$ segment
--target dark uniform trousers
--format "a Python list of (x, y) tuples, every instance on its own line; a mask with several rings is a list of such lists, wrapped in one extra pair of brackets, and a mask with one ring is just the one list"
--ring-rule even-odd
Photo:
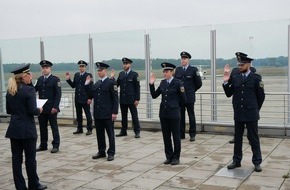
[(53, 141), (52, 142), (53, 148), (59, 148), (60, 140), (59, 131), (57, 121), (57, 115), (56, 113), (54, 114), (42, 113), (38, 116), (40, 129), (41, 142), (40, 146), (43, 148), (47, 148), (48, 136), (48, 121), (51, 127), (53, 137)]
[(13, 96), (7, 92), (6, 99), (6, 110), (7, 114), (11, 114), (11, 118), (6, 134), (5, 138), (10, 138), (12, 158), (12, 162), (13, 176), (15, 186), (17, 190), (27, 189), (24, 177), (23, 177), (22, 173), (23, 153), (25, 154), (25, 161), (26, 171), (28, 179), (28, 187), (32, 189), (36, 189), (40, 185), (39, 180), (37, 173), (36, 152), (37, 133), (35, 124), (34, 115), (39, 115), (40, 111), (36, 107), (36, 95), (34, 87), (29, 85), (19, 85), (18, 88), (17, 94)]
[(234, 110), (235, 132), (235, 138), (233, 162), (241, 163), (242, 157), (242, 152), (243, 136), (245, 125), (248, 133), (247, 136), (250, 142), (252, 151), (253, 152), (252, 161), (254, 165), (260, 165), (262, 161), (262, 157), (260, 147), (260, 143), (258, 133), (258, 120), (260, 119), (259, 112), (261, 108), (265, 98), (264, 90), (261, 76), (251, 71), (246, 78), (242, 76), (239, 72), (235, 72), (235, 74), (231, 75), (228, 83), (224, 84), (223, 85), (224, 90), (227, 97), (233, 96), (232, 102)]
[(57, 112), (60, 112), (59, 105), (61, 98), (61, 86), (60, 79), (55, 76), (51, 75), (46, 79), (42, 76), (39, 77), (35, 86), (35, 90), (39, 93), (39, 98), (42, 99), (47, 99), (47, 101), (44, 105), (43, 107), (43, 111), (38, 117), (39, 121), (40, 133), (40, 140), (41, 142), (40, 147), (45, 148), (47, 148), (48, 134), (48, 121), (50, 124), (51, 128), (53, 137), (53, 141), (52, 142), (53, 148), (59, 148), (60, 142), (60, 137), (58, 128), (57, 117), (57, 113), (53, 114), (51, 114), (52, 107), (53, 108), (57, 109)]
[(118, 97), (117, 86), (115, 81), (107, 78), (102, 82), (101, 80), (97, 81), (94, 85), (87, 85), (86, 90), (88, 93), (89, 98), (94, 98), (94, 116), (96, 131), (98, 146), (98, 150), (100, 154), (104, 154), (106, 150), (105, 130), (108, 136), (109, 142), (109, 148), (106, 154), (114, 156), (115, 152), (115, 142), (114, 127), (112, 119), (112, 114), (118, 114)]
[[(180, 157), (181, 148), (180, 133), (180, 126), (179, 128), (180, 123), (180, 119), (176, 119), (160, 118), (161, 125), (165, 150), (166, 159), (170, 160), (175, 159), (179, 159)], [(174, 147), (174, 150), (173, 150), (171, 138), (171, 134), (172, 134)]]
[[(160, 104), (159, 115), (161, 126), (163, 137), (165, 152), (166, 158), (167, 160), (178, 159), (180, 158), (181, 145), (180, 134), (180, 102), (185, 102), (186, 98), (184, 91), (184, 88), (181, 82), (177, 79), (173, 78), (169, 86), (166, 81), (167, 80), (162, 80), (159, 87), (155, 90), (154, 84), (150, 85), (150, 91), (152, 98), (157, 98), (161, 93), (162, 99)], [(174, 148), (173, 150), (171, 134), (173, 138), (173, 142)]]
[(95, 119), (96, 132), (98, 145), (98, 149), (100, 154), (105, 154), (106, 148), (105, 130), (107, 132), (109, 143), (109, 147), (106, 154), (114, 156), (115, 154), (115, 141), (114, 126), (114, 122), (110, 119)]
[(201, 78), (200, 76), (197, 68), (189, 65), (185, 71), (184, 71), (183, 67), (178, 67), (176, 68), (175, 77), (183, 82), (183, 83), (185, 90), (186, 98), (186, 102), (182, 103), (181, 104), (181, 117), (180, 130), (181, 138), (185, 138), (186, 123), (185, 120), (186, 116), (185, 115), (185, 111), (187, 110), (189, 121), (190, 126), (189, 127), (189, 133), (190, 137), (195, 137), (196, 133), (196, 121), (194, 109), (195, 99), (195, 92), (199, 89), (201, 88), (202, 84)]
[(120, 104), (122, 119), (121, 124), (122, 122), (122, 129), (120, 129), (124, 132), (126, 132), (128, 127), (128, 109), (130, 110), (132, 117), (133, 127), (134, 125), (134, 131), (135, 133), (139, 133), (140, 131), (140, 126), (138, 116), (137, 107), (133, 104)]
[(27, 189), (25, 184), (25, 180), (22, 174), (23, 152), (24, 150), (25, 156), (25, 164), (27, 172), (28, 180), (28, 187), (32, 189), (38, 187), (39, 185), (39, 179), (37, 173), (36, 174), (37, 169), (36, 158), (35, 160), (36, 154), (36, 145), (37, 139), (10, 139), (11, 146), (12, 158), (13, 175), (15, 186), (17, 190), (22, 190)]
[(250, 143), (251, 143), (251, 147), (253, 154), (252, 159), (252, 163), (255, 165), (260, 165), (262, 162), (262, 158), (261, 154), (260, 143), (258, 133), (258, 121), (247, 122), (235, 121), (235, 137), (234, 152), (233, 161), (239, 163), (241, 162), (242, 158), (242, 151), (243, 137), (245, 126), (246, 124), (247, 132), (247, 137)]
[(89, 76), (92, 78), (92, 77), (91, 73), (84, 72), (81, 76), (80, 72), (76, 72), (78, 73), (75, 73), (73, 81), (70, 79), (65, 81), (73, 88), (75, 88), (75, 104), (77, 119), (78, 126), (77, 127), (78, 131), (83, 131), (83, 121), (82, 108), (84, 111), (86, 116), (87, 122), (87, 130), (90, 131), (92, 130), (92, 118), (90, 110), (90, 106), (91, 105), (87, 104), (88, 97), (87, 93), (85, 89), (85, 85), (86, 77)]
[(122, 119), (122, 127), (121, 132), (126, 133), (128, 126), (128, 109), (130, 109), (131, 114), (132, 118), (132, 122), (134, 129), (135, 134), (139, 133), (140, 131), (140, 127), (137, 108), (134, 104), (135, 101), (139, 101), (140, 99), (140, 85), (138, 77), (138, 73), (132, 70), (130, 70), (130, 71), (127, 75), (124, 71), (120, 72), (117, 81), (117, 86), (120, 86), (120, 104)]
[(82, 109), (84, 110), (87, 120), (87, 129), (88, 131), (92, 131), (92, 119), (90, 109), (90, 104), (84, 103), (75, 103), (77, 117), (78, 129), (79, 131), (83, 131), (83, 127), (82, 124), (83, 122)]
[(194, 103), (184, 103), (186, 104), (181, 104), (181, 122), (180, 126), (181, 138), (185, 138), (186, 123), (185, 122), (185, 110), (187, 110), (188, 115), (190, 124), (189, 131), (190, 138), (191, 137), (195, 137), (196, 135), (196, 121), (194, 107)]

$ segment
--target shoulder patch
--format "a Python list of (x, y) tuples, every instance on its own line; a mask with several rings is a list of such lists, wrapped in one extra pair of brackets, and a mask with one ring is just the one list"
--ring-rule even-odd
[(264, 88), (264, 84), (262, 81), (260, 82), (259, 83), (260, 88)]
[(114, 85), (114, 90), (117, 91), (118, 90), (117, 85)]
[(200, 76), (200, 75), (199, 71), (196, 71), (196, 75), (199, 76)]
[(183, 94), (185, 91), (184, 87), (182, 86), (181, 85), (180, 90)]
[(57, 83), (58, 87), (61, 87), (61, 82), (59, 80)]

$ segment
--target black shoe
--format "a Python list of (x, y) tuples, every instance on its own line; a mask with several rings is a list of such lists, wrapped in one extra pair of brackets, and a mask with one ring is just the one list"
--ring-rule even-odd
[(91, 129), (90, 131), (89, 129), (86, 133), (86, 135), (91, 135), (92, 133)]
[(235, 139), (234, 138), (228, 142), (230, 143), (231, 144), (235, 143)]
[(42, 151), (46, 151), (47, 150), (47, 146), (46, 148), (39, 146), (36, 150), (36, 152)]
[(47, 185), (45, 185), (39, 184), (38, 187), (34, 188), (29, 188), (29, 190), (40, 190), (47, 189)]
[(140, 132), (138, 132), (135, 134), (135, 138), (140, 138)]
[(171, 160), (168, 159), (164, 161), (165, 166), (166, 165), (171, 164)]
[(195, 141), (195, 137), (193, 136), (191, 137), (190, 138), (191, 143), (193, 141)]
[(255, 165), (254, 171), (257, 172), (261, 172), (262, 170), (261, 166), (259, 165)]
[(172, 159), (171, 164), (172, 165), (178, 165), (180, 163), (179, 159)]
[(181, 139), (185, 139), (185, 137), (181, 137)]
[(53, 148), (51, 151), (51, 153), (55, 153), (59, 152), (59, 149), (57, 148)]
[(114, 160), (114, 156), (112, 155), (108, 155), (107, 161), (113, 161)]
[(97, 159), (106, 157), (106, 154), (102, 154), (98, 153), (96, 155), (92, 156), (92, 159)]
[(121, 131), (120, 133), (116, 135), (116, 137), (127, 136), (127, 132), (123, 132)]
[(79, 134), (83, 133), (83, 131), (78, 129), (74, 132), (72, 133), (75, 134)]
[(233, 162), (226, 167), (229, 169), (234, 169), (238, 167), (241, 167), (241, 164), (236, 162)]

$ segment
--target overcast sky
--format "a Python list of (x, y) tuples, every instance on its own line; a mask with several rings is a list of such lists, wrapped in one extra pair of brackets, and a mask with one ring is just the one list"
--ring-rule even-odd
[(224, 23), (273, 20), (280, 19), (290, 19), (290, 0), (185, 0), (0, 0), (0, 39), (35, 37), (60, 35), (75, 34), (83, 34), (101, 32), (125, 30), (146, 29), (183, 26), (204, 25), (211, 24)]
[[(184, 50), (190, 52), (195, 59), (210, 59), (210, 31), (213, 25), (217, 32), (217, 58), (233, 58), (236, 51), (243, 51), (256, 58), (287, 56), (288, 25), (290, 24), (290, 0), (157, 0), (34, 0), (0, 0), (0, 46), (4, 63), (23, 62), (31, 62), (36, 63), (40, 61), (39, 41), (41, 36), (44, 42), (45, 52), (45, 58), (53, 62), (76, 62), (81, 59), (88, 60), (88, 33), (94, 39), (94, 57), (95, 61), (114, 59), (119, 59), (125, 56), (133, 58), (144, 58), (144, 35), (146, 30), (150, 35), (151, 43), (151, 58), (179, 58), (179, 53)], [(18, 40), (5, 40), (14, 38)]]

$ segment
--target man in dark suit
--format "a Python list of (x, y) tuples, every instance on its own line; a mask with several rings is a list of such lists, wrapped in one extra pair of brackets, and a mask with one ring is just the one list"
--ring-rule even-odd
[[(230, 77), (232, 77), (238, 74), (241, 74), (239, 68), (237, 67), (235, 68), (233, 68), (231, 72)], [(255, 73), (256, 71), (256, 69), (255, 68), (251, 66), (250, 68), (251, 72)], [(231, 144), (235, 143), (235, 139), (234, 138), (230, 140), (229, 143)], [(235, 53), (237, 54), (240, 52)], [(245, 54), (244, 54), (244, 55), (248, 56)]]
[(79, 68), (79, 72), (75, 73), (73, 81), (70, 79), (70, 75), (67, 71), (66, 76), (66, 80), (69, 85), (73, 88), (75, 88), (75, 104), (77, 119), (77, 130), (72, 134), (78, 134), (83, 133), (83, 119), (82, 110), (84, 110), (86, 116), (87, 122), (87, 131), (86, 135), (91, 135), (92, 133), (92, 118), (90, 110), (91, 99), (89, 99), (86, 91), (84, 87), (85, 85), (86, 77), (89, 75), (92, 79), (92, 77), (91, 73), (87, 73), (86, 70), (87, 63), (85, 61), (81, 60), (78, 63)]
[(186, 102), (181, 104), (181, 122), (180, 126), (181, 134), (181, 139), (185, 139), (185, 131), (186, 127), (185, 118), (185, 110), (187, 110), (189, 121), (190, 126), (189, 129), (190, 141), (195, 141), (196, 131), (196, 122), (194, 109), (195, 99), (195, 92), (199, 89), (201, 88), (202, 84), (201, 78), (200, 76), (197, 68), (189, 64), (189, 60), (191, 59), (191, 55), (187, 52), (184, 51), (180, 53), (181, 59), (181, 66), (177, 67), (176, 70), (175, 74), (175, 78), (180, 79), (183, 83), (185, 90), (186, 97)]
[(98, 146), (98, 153), (91, 158), (96, 159), (106, 157), (106, 150), (105, 129), (109, 139), (109, 148), (107, 151), (108, 156), (106, 160), (110, 161), (114, 160), (115, 150), (114, 122), (116, 119), (118, 112), (118, 97), (117, 86), (115, 81), (107, 77), (107, 68), (110, 66), (101, 62), (97, 62), (96, 65), (98, 69), (98, 75), (101, 79), (94, 84), (95, 85), (90, 85), (91, 81), (90, 75), (89, 77), (88, 75), (85, 83), (89, 98), (94, 98), (94, 117), (97, 136)]
[(49, 121), (52, 131), (53, 139), (52, 143), (53, 147), (50, 153), (55, 153), (59, 151), (60, 139), (58, 126), (57, 119), (57, 114), (60, 110), (59, 105), (61, 98), (61, 84), (59, 78), (51, 74), (51, 67), (53, 64), (49, 61), (43, 59), (40, 63), (42, 70), (42, 74), (44, 75), (39, 77), (35, 86), (36, 91), (39, 95), (39, 99), (47, 99), (47, 101), (43, 107), (43, 112), (38, 116), (40, 129), (40, 141), (41, 141), (40, 145), (37, 149), (37, 151), (42, 151), (47, 150), (48, 132), (48, 123)]
[(122, 117), (122, 128), (119, 134), (115, 135), (118, 137), (123, 136), (127, 136), (128, 120), (128, 109), (130, 109), (135, 134), (135, 138), (140, 138), (140, 126), (138, 116), (137, 107), (139, 103), (140, 99), (140, 83), (138, 77), (138, 73), (134, 71), (131, 69), (131, 65), (133, 61), (128, 58), (124, 57), (123, 59), (122, 57), (123, 67), (123, 71), (119, 73), (119, 75), (117, 81), (117, 86), (120, 86), (120, 105)]
[[(163, 164), (168, 164), (175, 165), (179, 164), (180, 160), (181, 143), (180, 136), (180, 102), (185, 102), (186, 98), (184, 91), (184, 88), (181, 81), (173, 77), (173, 71), (176, 66), (170, 63), (164, 62), (160, 65), (163, 69), (164, 79), (160, 83), (159, 87), (155, 91), (154, 81), (155, 83), (156, 78), (154, 74), (151, 74), (150, 81), (150, 92), (153, 99), (157, 98), (161, 93), (162, 97), (162, 101), (161, 99), (159, 114), (164, 144), (165, 150), (166, 160)], [(171, 135), (173, 138), (174, 147), (172, 147)]]
[(31, 84), (30, 86), (32, 77), (29, 68), (30, 64), (23, 65), (11, 72), (15, 75), (9, 78), (7, 91), (6, 98), (6, 108), (7, 114), (11, 114), (10, 124), (9, 125), (6, 134), (5, 138), (10, 138), (11, 146), (12, 158), (13, 176), (15, 187), (18, 190), (27, 189), (26, 185), (25, 180), (22, 174), (23, 152), (25, 153), (25, 162), (26, 170), (28, 178), (28, 189), (45, 189), (48, 187), (39, 183), (39, 179), (37, 173), (36, 153), (37, 133), (35, 124), (34, 115), (38, 115), (44, 110), (41, 108), (37, 108), (36, 103), (36, 96), (34, 87)]
[(243, 140), (244, 126), (246, 126), (248, 134), (247, 136), (251, 146), (253, 154), (252, 161), (254, 165), (254, 169), (257, 173), (263, 171), (260, 165), (262, 161), (259, 138), (258, 133), (258, 121), (260, 117), (259, 112), (261, 108), (265, 98), (264, 90), (264, 86), (261, 76), (251, 71), (250, 69), (252, 58), (247, 57), (247, 55), (238, 51), (236, 54), (238, 63), (239, 70), (240, 72), (234, 75), (230, 76), (230, 70), (229, 65), (226, 65), (224, 69), (224, 79), (223, 88), (227, 97), (233, 96), (232, 100), (234, 112), (235, 130), (235, 140), (233, 162), (226, 167), (229, 169), (233, 169), (241, 166), (242, 154), (242, 146)]

